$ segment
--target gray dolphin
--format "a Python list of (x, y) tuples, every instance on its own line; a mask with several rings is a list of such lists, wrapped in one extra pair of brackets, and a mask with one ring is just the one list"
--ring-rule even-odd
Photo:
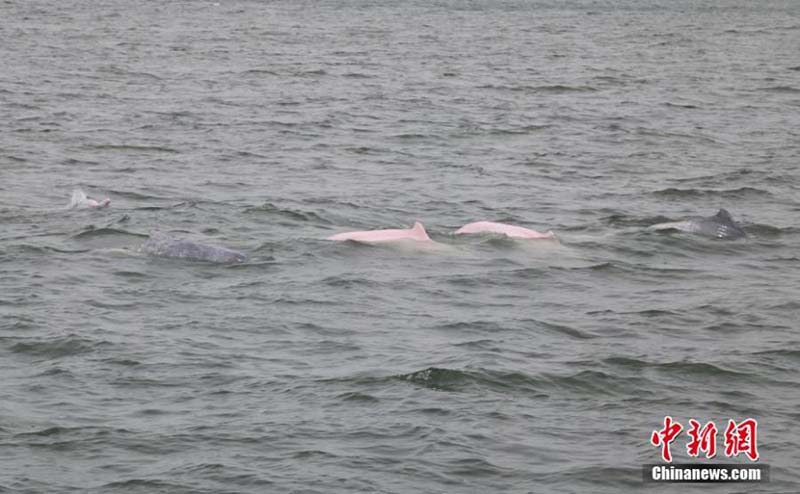
[(246, 254), (226, 248), (202, 244), (186, 240), (176, 239), (160, 232), (152, 232), (149, 237), (140, 248), (141, 252), (154, 256), (221, 263), (243, 263), (247, 258)]
[(657, 224), (649, 228), (656, 230), (667, 230), (672, 229), (705, 236), (723, 239), (736, 239), (748, 236), (746, 233), (733, 219), (729, 212), (724, 209), (720, 209), (714, 216), (708, 217), (692, 217), (682, 221)]

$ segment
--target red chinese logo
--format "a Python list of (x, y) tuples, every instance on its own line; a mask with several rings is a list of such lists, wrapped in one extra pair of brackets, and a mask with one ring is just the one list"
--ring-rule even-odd
[[(748, 418), (738, 423), (730, 419), (724, 432), (725, 450), (725, 456), (734, 457), (743, 453), (754, 462), (760, 458), (757, 449), (757, 420)], [(690, 428), (686, 431), (690, 439), (686, 447), (688, 456), (697, 458), (702, 452), (709, 460), (717, 454), (716, 445), (718, 430), (714, 422), (709, 420), (703, 427), (697, 420), (689, 419)], [(665, 416), (663, 428), (652, 432), (650, 441), (653, 446), (661, 446), (661, 457), (666, 462), (672, 462), (672, 456), (670, 446), (684, 428), (681, 424), (673, 420), (671, 416)]]
[(651, 443), (655, 446), (662, 445), (662, 458), (667, 462), (672, 462), (672, 456), (670, 450), (670, 443), (674, 441), (683, 428), (683, 426), (676, 422), (673, 422), (671, 416), (665, 416), (664, 423), (664, 428), (653, 432), (651, 438)]
[(757, 450), (757, 421), (751, 418), (749, 418), (737, 424), (732, 420), (730, 420), (724, 434), (725, 440), (725, 452), (726, 456), (736, 456), (744, 452), (752, 461), (756, 461), (759, 457)]
[(705, 452), (706, 458), (713, 458), (716, 454), (716, 441), (717, 429), (713, 421), (710, 421), (700, 430), (700, 423), (693, 419), (689, 420), (691, 427), (688, 433), (691, 438), (691, 440), (687, 446), (687, 454), (693, 457), (697, 457), (701, 451)]

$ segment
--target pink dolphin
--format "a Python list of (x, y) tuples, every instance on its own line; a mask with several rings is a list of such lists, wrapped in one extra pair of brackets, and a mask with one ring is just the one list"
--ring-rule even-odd
[(541, 233), (534, 230), (512, 225), (501, 223), (485, 221), (470, 223), (463, 226), (454, 233), (459, 234), (490, 233), (502, 234), (511, 238), (528, 239), (555, 239), (555, 234), (551, 231)]
[(87, 197), (83, 191), (79, 189), (74, 189), (71, 200), (67, 208), (78, 209), (88, 208), (92, 209), (99, 208), (109, 207), (111, 200), (107, 197), (101, 200), (97, 200), (92, 198)]
[(111, 204), (110, 203), (110, 198), (105, 197), (107, 198), (101, 199), (103, 200), (98, 201), (94, 199), (88, 198), (86, 202), (86, 206), (89, 208), (99, 208), (106, 207)]
[(345, 241), (349, 240), (367, 243), (376, 243), (398, 241), (409, 240), (425, 242), (432, 242), (427, 234), (422, 224), (416, 221), (414, 225), (411, 229), (390, 229), (366, 231), (359, 231), (340, 233), (327, 238), (330, 240), (337, 241)]

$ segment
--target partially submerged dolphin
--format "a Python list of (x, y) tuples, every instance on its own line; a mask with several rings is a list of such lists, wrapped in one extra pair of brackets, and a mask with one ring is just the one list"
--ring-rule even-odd
[(518, 226), (496, 222), (484, 221), (480, 221), (467, 224), (458, 229), (455, 233), (460, 234), (492, 233), (505, 235), (510, 238), (521, 239), (555, 239), (555, 234), (551, 231), (544, 233)]
[(241, 263), (247, 260), (247, 256), (240, 252), (226, 248), (192, 242), (187, 240), (176, 239), (160, 232), (153, 232), (140, 248), (141, 251), (152, 256), (183, 259), (221, 263)]
[(692, 217), (683, 221), (675, 222), (671, 222), (652, 225), (649, 229), (658, 230), (668, 230), (672, 229), (705, 236), (723, 239), (736, 239), (748, 236), (746, 233), (733, 219), (729, 212), (724, 209), (720, 209), (714, 216), (708, 217)]
[(73, 190), (70, 202), (67, 207), (69, 209), (88, 209), (103, 208), (110, 205), (110, 198), (107, 197), (100, 200), (90, 198), (80, 189)]
[(365, 231), (359, 231), (340, 233), (327, 238), (328, 240), (339, 241), (345, 241), (350, 240), (365, 243), (377, 243), (403, 241), (409, 240), (423, 242), (432, 242), (421, 223), (415, 222), (414, 226), (409, 229), (392, 229)]

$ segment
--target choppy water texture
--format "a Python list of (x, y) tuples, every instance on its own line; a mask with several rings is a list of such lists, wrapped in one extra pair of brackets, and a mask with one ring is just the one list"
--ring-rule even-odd
[[(727, 419), (757, 418), (761, 459), (772, 466), (770, 485), (702, 487), (704, 492), (797, 492), (800, 411), (799, 254), (800, 3), (792, 1), (330, 1), (6, 1), (0, 4), (0, 458), (0, 493), (189, 493), (637, 492), (642, 489), (640, 466), (660, 458), (647, 440), (668, 413), (681, 422), (715, 420), (722, 434)], [(248, 253), (246, 264), (226, 265), (150, 257), (136, 250), (152, 230)], [(334, 233), (355, 229), (407, 227), (420, 219), (442, 249), (370, 247), (324, 241)], [(646, 229), (651, 224), (714, 214), (722, 206), (740, 220), (750, 237), (734, 243)], [(462, 224), (478, 220), (504, 221), (560, 235), (560, 247), (450, 234)], [(107, 210), (65, 210), (74, 186), (113, 201)], [(674, 455), (685, 461), (685, 436), (674, 443)], [(674, 486), (647, 486), (658, 492), (678, 492)]]

